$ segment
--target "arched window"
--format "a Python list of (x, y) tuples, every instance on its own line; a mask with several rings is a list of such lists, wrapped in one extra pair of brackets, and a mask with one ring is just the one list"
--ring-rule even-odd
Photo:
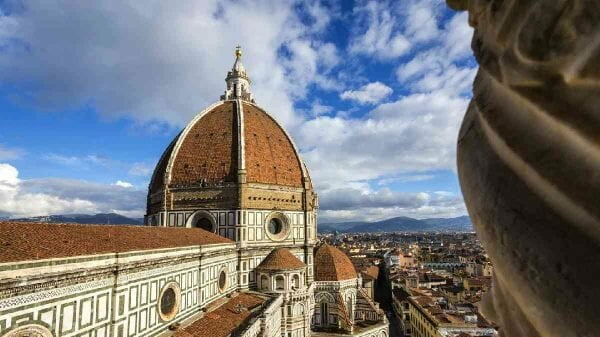
[(320, 303), (321, 322), (321, 325), (324, 325), (322, 326), (328, 325), (328, 303), (324, 301)]
[(276, 290), (285, 290), (285, 284), (284, 277), (280, 275), (275, 278), (276, 288)]
[(304, 305), (300, 304), (302, 303), (297, 303), (295, 307), (295, 315), (303, 315), (304, 313)]
[(299, 275), (295, 274), (292, 279), (292, 285), (294, 288), (295, 289), (299, 289), (300, 287), (300, 279)]
[(352, 319), (353, 315), (353, 298), (350, 296), (348, 296), (347, 299), (347, 310), (348, 314)]
[(262, 290), (268, 290), (269, 288), (269, 279), (266, 275), (262, 275), (260, 279), (260, 285)]

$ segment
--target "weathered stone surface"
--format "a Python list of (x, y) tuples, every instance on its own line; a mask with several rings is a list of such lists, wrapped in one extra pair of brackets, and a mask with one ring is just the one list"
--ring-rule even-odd
[(480, 68), (474, 84), (474, 95), (463, 122), (458, 143), (458, 166), (461, 186), (469, 212), (479, 235), (495, 267), (494, 287), (485, 302), (484, 313), (501, 325), (501, 335), (510, 337), (561, 336), (599, 336), (600, 321), (597, 317), (597, 305), (600, 299), (600, 1), (518, 0), (509, 1), (447, 0), (453, 9), (468, 9), (470, 23), (475, 29), (472, 46)]

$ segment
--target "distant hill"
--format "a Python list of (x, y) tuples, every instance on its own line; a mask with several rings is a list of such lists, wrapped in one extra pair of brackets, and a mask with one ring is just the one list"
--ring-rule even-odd
[(364, 224), (364, 222), (345, 222), (341, 223), (329, 223), (319, 224), (318, 227), (319, 232), (333, 232), (337, 230), (340, 231), (344, 231), (356, 226)]
[(143, 225), (143, 220), (130, 218), (114, 213), (101, 213), (93, 215), (83, 214), (75, 214), (59, 215), (41, 216), (15, 219), (11, 219), (11, 221), (27, 221), (36, 222), (59, 223), (69, 223), (90, 224), (133, 225)]
[(457, 231), (457, 229), (464, 229), (464, 231), (473, 231), (472, 222), (468, 216), (462, 216), (454, 218), (430, 218), (421, 220), (428, 224), (435, 227), (439, 230), (446, 230)]
[[(439, 218), (417, 219), (406, 217), (397, 217), (375, 222), (364, 222), (359, 221), (336, 223), (323, 223), (318, 225), (318, 231), (321, 233), (330, 233), (336, 231), (347, 233), (386, 232), (427, 232), (436, 231), (459, 232), (469, 232), (474, 231), (469, 216), (462, 216), (454, 218)], [(114, 213), (102, 213), (93, 215), (83, 214), (74, 214), (43, 216), (15, 219), (9, 219), (12, 221), (28, 221), (37, 222), (60, 223), (99, 224), (110, 224), (139, 225), (143, 225), (143, 218), (130, 218)]]
[(436, 231), (459, 232), (469, 232), (474, 231), (469, 216), (462, 216), (454, 218), (439, 218), (417, 219), (406, 217), (397, 217), (375, 222), (357, 222), (327, 223), (319, 224), (318, 229), (320, 233), (328, 233), (336, 231), (348, 233), (383, 232), (427, 232)]

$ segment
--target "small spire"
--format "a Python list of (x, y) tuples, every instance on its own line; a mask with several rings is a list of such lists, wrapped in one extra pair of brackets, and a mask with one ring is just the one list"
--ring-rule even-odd
[(236, 58), (232, 68), (227, 74), (226, 80), (227, 87), (224, 95), (221, 96), (221, 100), (240, 99), (252, 102), (255, 102), (249, 89), (250, 81), (244, 66), (241, 61), (242, 51), (241, 46), (237, 45), (235, 51)]

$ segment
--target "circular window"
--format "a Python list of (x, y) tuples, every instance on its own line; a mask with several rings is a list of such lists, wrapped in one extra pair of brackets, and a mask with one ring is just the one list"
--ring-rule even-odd
[(174, 318), (177, 314), (179, 310), (181, 294), (181, 291), (178, 284), (175, 282), (168, 282), (165, 286), (161, 292), (158, 303), (158, 307), (159, 315), (163, 321), (168, 321)]
[(211, 232), (213, 231), (213, 226), (211, 221), (207, 218), (201, 218), (195, 222), (194, 227), (200, 228)]
[(175, 308), (176, 304), (176, 296), (175, 291), (171, 288), (167, 289), (166, 289), (162, 296), (161, 301), (161, 313), (164, 315), (171, 315), (173, 312)]
[(272, 218), (269, 222), (268, 228), (269, 232), (270, 233), (276, 235), (281, 233), (283, 229), (283, 226), (281, 220), (277, 218)]
[(268, 237), (274, 240), (280, 241), (285, 239), (288, 235), (290, 230), (287, 218), (283, 213), (278, 212), (274, 212), (266, 219), (265, 224), (265, 231)]
[(191, 216), (189, 216), (186, 222), (186, 227), (199, 228), (203, 229), (210, 232), (215, 233), (217, 228), (216, 224), (216, 220), (212, 214), (207, 211), (202, 210), (194, 212)]
[(47, 328), (41, 325), (37, 324), (26, 324), (28, 325), (20, 326), (15, 329), (8, 332), (4, 337), (53, 337), (52, 332)]
[(222, 292), (226, 289), (227, 283), (227, 276), (225, 268), (220, 271), (218, 282), (218, 286), (220, 291)]

